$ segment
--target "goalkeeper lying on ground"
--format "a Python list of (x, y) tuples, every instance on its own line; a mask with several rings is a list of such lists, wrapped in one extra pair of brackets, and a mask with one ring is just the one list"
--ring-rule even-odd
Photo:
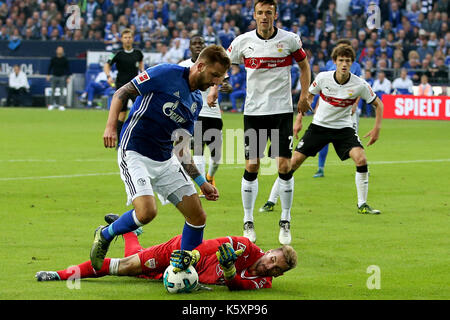
[[(125, 241), (125, 258), (106, 258), (100, 270), (94, 271), (90, 261), (85, 262), (77, 266), (59, 271), (41, 271), (36, 273), (37, 281), (45, 281), (74, 279), (76, 273), (81, 278), (96, 278), (108, 275), (121, 276), (135, 276), (150, 279), (162, 279), (163, 273), (170, 263), (180, 269), (184, 269), (193, 264), (199, 276), (199, 282), (205, 284), (226, 285), (231, 290), (246, 290), (266, 288), (272, 288), (272, 277), (276, 277), (295, 267), (297, 263), (297, 254), (293, 248), (286, 245), (280, 248), (270, 250), (264, 253), (260, 248), (244, 237), (226, 237), (206, 240), (192, 252), (180, 250), (181, 234), (164, 243), (150, 247), (146, 249), (142, 248), (135, 232), (122, 235)], [(116, 220), (119, 216), (110, 214), (104, 217), (109, 224)]]

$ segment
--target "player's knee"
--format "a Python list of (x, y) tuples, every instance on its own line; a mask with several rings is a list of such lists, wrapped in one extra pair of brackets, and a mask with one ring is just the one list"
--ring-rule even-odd
[(289, 160), (285, 161), (280, 161), (278, 167), (278, 172), (282, 174), (286, 174), (290, 172), (291, 170), (291, 165)]
[(363, 153), (357, 153), (353, 158), (355, 163), (357, 167), (362, 166), (368, 165), (367, 164), (367, 159), (365, 154)]
[(137, 219), (143, 224), (146, 224), (153, 220), (156, 216), (157, 214), (157, 210), (155, 207), (149, 206), (148, 207), (138, 208), (140, 209), (135, 209)]
[(196, 226), (201, 226), (205, 224), (206, 224), (206, 222), (207, 216), (205, 211), (201, 208), (196, 215), (192, 216), (190, 220), (191, 220), (190, 223)]

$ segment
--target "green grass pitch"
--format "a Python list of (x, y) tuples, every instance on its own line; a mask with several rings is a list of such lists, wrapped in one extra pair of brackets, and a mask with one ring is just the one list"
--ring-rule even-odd
[[(297, 268), (274, 280), (272, 289), (249, 292), (230, 292), (224, 287), (212, 286), (213, 292), (199, 292), (187, 295), (168, 295), (161, 282), (125, 277), (108, 277), (82, 280), (78, 288), (64, 282), (38, 283), (33, 276), (39, 270), (59, 270), (88, 260), (95, 228), (102, 223), (104, 214), (111, 212), (122, 213), (126, 211), (124, 186), (118, 174), (116, 151), (104, 148), (102, 138), (107, 111), (68, 110), (64, 112), (37, 109), (0, 108), (0, 235), (0, 299), (8, 299), (213, 299), (301, 300), (306, 299), (450, 299), (450, 239), (449, 235), (450, 225), (450, 123), (441, 121), (384, 120), (379, 141), (366, 149), (370, 171), (369, 204), (383, 212), (378, 216), (363, 216), (356, 213), (355, 169), (351, 159), (341, 163), (331, 147), (325, 170), (325, 178), (313, 180), (318, 158), (309, 158), (295, 175), (295, 196), (292, 212), (292, 246), (298, 251), (299, 263)], [(242, 234), (243, 214), (240, 191), (244, 164), (229, 161), (220, 167), (216, 177), (221, 199), (217, 202), (202, 201), (208, 215), (205, 238)], [(266, 200), (276, 175), (260, 175), (255, 214), (257, 245), (264, 250), (278, 247), (278, 221), (280, 217), (280, 205), (271, 213), (260, 214), (257, 210)], [(145, 227), (140, 241), (145, 247), (166, 241), (182, 231), (184, 218), (172, 205), (162, 206), (158, 203), (159, 213), (155, 220)], [(242, 128), (242, 114), (224, 114), (224, 130)], [(374, 274), (366, 272), (370, 266), (379, 266), (380, 289), (369, 289), (366, 282)], [(123, 241), (120, 237), (110, 248), (108, 257), (122, 257)], [(371, 129), (374, 119), (362, 118), (360, 124), (360, 137)], [(305, 117), (303, 133), (312, 117)], [(241, 152), (243, 148), (238, 142), (235, 150)]]

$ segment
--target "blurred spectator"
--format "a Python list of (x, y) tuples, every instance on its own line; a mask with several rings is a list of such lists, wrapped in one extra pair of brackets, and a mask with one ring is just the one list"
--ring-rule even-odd
[(393, 50), (387, 44), (387, 40), (385, 39), (380, 39), (380, 45), (376, 48), (375, 52), (375, 56), (380, 57), (381, 53), (385, 52), (388, 58), (392, 58), (393, 56)]
[(111, 72), (109, 78), (103, 70), (96, 77), (94, 81), (88, 82), (84, 91), (79, 98), (83, 101), (86, 101), (86, 108), (93, 108), (93, 101), (96, 95), (108, 95), (112, 94), (115, 90), (114, 89), (115, 83), (114, 83), (116, 76), (116, 72)]
[[(69, 63), (68, 59), (64, 56), (64, 49), (62, 46), (58, 46), (56, 50), (56, 55), (51, 59), (50, 64), (48, 70), (47, 81), (51, 80), (51, 84), (52, 92), (50, 104), (47, 109), (51, 110), (57, 107), (61, 110), (65, 110), (64, 96), (63, 91), (66, 87), (66, 83), (70, 82), (70, 72)], [(59, 88), (60, 92), (59, 99), (59, 103), (57, 103), (56, 94), (56, 88)]]
[(118, 0), (111, 0), (112, 2), (112, 4), (106, 12), (112, 14), (114, 21), (118, 21), (119, 17), (123, 14), (125, 10), (125, 6), (124, 1)]
[[(372, 116), (372, 114), (373, 108), (371, 104), (367, 104), (365, 100), (364, 99), (360, 99), (358, 103), (358, 108), (360, 111), (361, 115), (368, 117)], [(369, 70), (365, 70), (363, 78), (372, 88), (373, 86), (374, 80), (372, 76), (372, 72)]]
[(208, 26), (206, 34), (203, 34), (203, 36), (205, 40), (205, 45), (215, 44), (219, 44), (219, 39), (215, 32), (213, 27), (212, 26)]
[(20, 66), (16, 64), (13, 67), (13, 71), (9, 74), (7, 101), (7, 106), (23, 106), (27, 105), (28, 92), (30, 88), (26, 74), (22, 70), (21, 72)]
[(151, 40), (147, 40), (146, 42), (145, 40), (144, 47), (142, 49), (143, 52), (153, 52), (154, 48), (153, 47), (152, 42)]
[(401, 94), (405, 95), (409, 94), (413, 94), (413, 84), (412, 80), (408, 77), (406, 68), (402, 68), (401, 71), (400, 77), (395, 79), (393, 82), (392, 87), (394, 91), (394, 94)]
[[(234, 23), (235, 28), (236, 26), (239, 30), (243, 29), (244, 23), (244, 22), (237, 5), (231, 5), (229, 11), (229, 12), (226, 17), (225, 22), (231, 23), (230, 24), (231, 27)], [(294, 17), (295, 16), (290, 17), (293, 19)]]
[(445, 61), (443, 57), (438, 57), (435, 59), (435, 63), (431, 66), (428, 69), (426, 73), (429, 78), (431, 78), (432, 82), (444, 82), (442, 83), (448, 82), (448, 68), (445, 64)]
[(379, 98), (382, 99), (383, 94), (390, 94), (392, 87), (391, 81), (385, 77), (385, 73), (382, 71), (378, 71), (377, 75), (377, 79), (374, 82), (372, 88)]
[(428, 76), (425, 74), (423, 74), (420, 79), (420, 83), (417, 89), (417, 95), (420, 96), (431, 96), (433, 95), (433, 91), (431, 86), (428, 82)]
[[(64, 34), (64, 30), (63, 29), (56, 19), (52, 19), (50, 25), (48, 28), (48, 32), (47, 36), (50, 37), (55, 37), (59, 38)], [(58, 33), (53, 32), (53, 30), (57, 30)]]
[(228, 21), (223, 24), (223, 29), (219, 31), (218, 36), (220, 43), (225, 49), (227, 49), (236, 36), (234, 32), (230, 29)]
[(413, 50), (408, 53), (408, 61), (406, 61), (402, 66), (408, 70), (408, 75), (413, 81), (419, 81), (419, 76), (415, 70), (413, 69), (418, 69), (420, 68), (419, 55), (416, 50)]
[(438, 21), (434, 18), (435, 16), (434, 12), (431, 11), (427, 13), (426, 20), (423, 21), (421, 25), (421, 28), (425, 31), (429, 33), (431, 32), (435, 32), (438, 33), (440, 28), (440, 22)]
[(253, 15), (254, 9), (253, 5), (252, 0), (247, 0), (246, 2), (245, 0), (245, 5), (242, 9), (241, 11), (241, 15), (243, 19), (243, 30), (246, 30), (250, 23), (253, 19)]
[(105, 44), (105, 50), (113, 52), (114, 51), (118, 50), (120, 47), (120, 34), (118, 31), (117, 25), (112, 23), (110, 31), (105, 34), (104, 42)]
[[(231, 112), (242, 112), (244, 106), (246, 94), (246, 76), (244, 71), (242, 71), (239, 65), (232, 65), (230, 79), (230, 84), (232, 87), (232, 91), (229, 95), (232, 106)], [(242, 103), (238, 110), (237, 106), (237, 99), (242, 99)], [(218, 94), (221, 95), (221, 93)], [(220, 105), (220, 100), (219, 103)]]
[(178, 39), (174, 39), (172, 45), (165, 56), (165, 58), (169, 64), (170, 63), (177, 64), (184, 59), (184, 50), (180, 45), (180, 40)]

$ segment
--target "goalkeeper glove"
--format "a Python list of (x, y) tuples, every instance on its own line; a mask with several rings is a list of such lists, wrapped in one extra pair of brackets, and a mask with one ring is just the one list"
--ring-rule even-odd
[(236, 272), (235, 263), (239, 256), (243, 253), (244, 249), (240, 249), (235, 251), (230, 243), (223, 243), (219, 248), (216, 254), (218, 261), (224, 272), (224, 276), (227, 281), (235, 277)]
[(174, 250), (171, 255), (170, 260), (170, 264), (174, 267), (174, 271), (175, 273), (189, 268), (189, 266), (196, 264), (200, 259), (200, 254), (198, 250), (189, 251), (185, 250)]

